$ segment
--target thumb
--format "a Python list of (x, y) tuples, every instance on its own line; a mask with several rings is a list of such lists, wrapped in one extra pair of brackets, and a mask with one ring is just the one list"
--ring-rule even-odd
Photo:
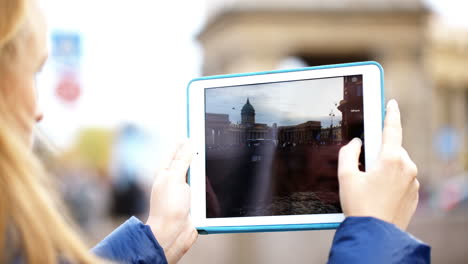
[(192, 150), (190, 140), (189, 142), (188, 140), (183, 143), (182, 143), (177, 151), (174, 156), (169, 168), (170, 173), (175, 177), (172, 178), (181, 182), (186, 182), (186, 175), (192, 159)]
[(357, 172), (359, 172), (359, 157), (361, 150), (362, 142), (359, 138), (355, 138), (346, 145), (341, 148), (339, 153), (338, 168), (338, 177), (341, 178), (346, 177), (350, 175), (354, 175)]

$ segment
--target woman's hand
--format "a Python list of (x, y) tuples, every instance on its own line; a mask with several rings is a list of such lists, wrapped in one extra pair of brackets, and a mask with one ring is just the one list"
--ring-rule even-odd
[(362, 142), (358, 139), (354, 139), (340, 150), (338, 171), (341, 203), (345, 216), (371, 216), (395, 224), (402, 229), (406, 229), (417, 207), (419, 183), (416, 177), (417, 173), (417, 168), (402, 145), (402, 130), (398, 105), (395, 100), (390, 100), (387, 106), (387, 113), (385, 118), (381, 151), (379, 158), (375, 166), (367, 172), (363, 172), (358, 169), (358, 163)]
[(164, 250), (168, 263), (177, 263), (180, 259), (191, 247), (197, 238), (198, 234), (191, 221), (189, 213), (190, 205), (190, 190), (186, 180), (186, 174), (192, 159), (192, 152), (189, 143), (184, 143), (178, 147), (170, 162), (159, 173), (153, 185), (152, 190), (149, 216), (147, 221), (159, 243)]

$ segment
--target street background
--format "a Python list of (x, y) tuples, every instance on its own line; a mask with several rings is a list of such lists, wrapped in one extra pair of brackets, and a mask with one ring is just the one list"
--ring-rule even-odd
[[(49, 24), (50, 57), (43, 71), (37, 78), (40, 106), (46, 116), (37, 129), (38, 140), (35, 149), (53, 176), (57, 178), (64, 198), (91, 247), (131, 215), (136, 215), (145, 220), (148, 197), (155, 170), (186, 133), (186, 114), (185, 88), (192, 78), (207, 75), (281, 69), (374, 59), (383, 65), (386, 75), (386, 99), (395, 98), (400, 102), (404, 132), (404, 145), (418, 166), (421, 185), (420, 204), (408, 231), (432, 246), (433, 263), (467, 263), (468, 210), (468, 19), (465, 14), (468, 4), (455, 0), (438, 1), (398, 0), (331, 0), (327, 1), (281, 0), (264, 1), (230, 0), (159, 1), (139, 0), (130, 2), (103, 0), (99, 1), (41, 0), (41, 4)], [(321, 231), (201, 236), (180, 263), (325, 263), (334, 232)]]

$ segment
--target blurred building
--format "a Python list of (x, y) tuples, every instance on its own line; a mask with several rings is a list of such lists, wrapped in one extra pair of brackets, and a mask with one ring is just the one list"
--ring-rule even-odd
[(204, 52), (203, 75), (209, 75), (278, 69), (285, 59), (293, 57), (310, 66), (368, 60), (375, 60), (383, 65), (385, 72), (385, 95), (387, 99), (394, 98), (398, 99), (403, 114), (404, 144), (419, 167), (420, 177), (435, 179), (443, 173), (441, 163), (447, 161), (445, 155), (447, 151), (439, 151), (434, 141), (441, 136), (441, 129), (448, 126), (453, 129), (457, 141), (451, 161), (456, 164), (452, 172), (456, 174), (466, 170), (468, 107), (468, 75), (466, 71), (468, 64), (468, 32), (452, 31), (444, 27), (433, 18), (429, 9), (420, 0), (365, 1), (367, 0), (315, 1), (296, 0), (290, 1), (248, 1), (244, 0), (218, 1), (211, 0), (209, 5), (208, 21), (199, 36)]
[[(385, 99), (396, 98), (400, 105), (404, 130), (404, 145), (418, 166), (420, 178), (424, 188), (433, 189), (446, 179), (467, 171), (468, 91), (468, 32), (447, 28), (435, 18), (430, 9), (421, 0), (330, 0), (326, 1), (310, 0), (259, 0), (255, 1), (241, 0), (207, 0), (208, 20), (198, 37), (204, 52), (203, 75), (211, 75), (280, 69), (287, 58), (294, 58), (298, 66), (310, 66), (370, 60), (378, 61), (385, 70)], [(229, 246), (229, 252), (218, 251), (223, 263), (325, 263), (333, 232), (321, 231), (316, 233), (251, 235), (231, 235), (227, 241), (220, 237), (204, 240), (192, 255), (193, 259), (212, 243)], [(447, 243), (455, 245), (443, 251), (433, 251), (434, 263), (464, 263), (467, 258), (460, 248), (464, 235), (451, 229), (445, 229), (445, 225), (460, 226), (467, 222), (465, 217), (455, 223), (444, 220), (422, 216), (412, 228), (415, 233), (433, 245), (434, 249)], [(288, 251), (288, 244), (302, 245)], [(452, 237), (445, 237), (441, 232), (451, 233)]]

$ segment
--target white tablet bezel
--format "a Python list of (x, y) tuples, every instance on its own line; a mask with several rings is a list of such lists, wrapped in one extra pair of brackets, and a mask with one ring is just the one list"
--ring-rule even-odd
[(277, 216), (234, 217), (212, 218), (206, 218), (205, 163), (205, 95), (204, 90), (210, 88), (241, 85), (248, 85), (260, 83), (272, 83), (279, 82), (359, 75), (363, 75), (363, 98), (365, 142), (372, 142), (372, 144), (365, 144), (366, 171), (375, 163), (380, 150), (382, 134), (382, 91), (381, 86), (383, 77), (378, 66), (373, 64), (361, 65), (332, 68), (310, 69), (298, 71), (281, 72), (253, 75), (246, 75), (197, 80), (191, 82), (188, 88), (188, 116), (189, 120), (188, 127), (192, 141), (195, 154), (192, 161), (190, 169), (191, 203), (191, 217), (195, 227), (218, 227), (241, 226), (268, 225), (308, 224), (331, 223), (338, 223), (344, 220), (343, 214), (320, 214)]

